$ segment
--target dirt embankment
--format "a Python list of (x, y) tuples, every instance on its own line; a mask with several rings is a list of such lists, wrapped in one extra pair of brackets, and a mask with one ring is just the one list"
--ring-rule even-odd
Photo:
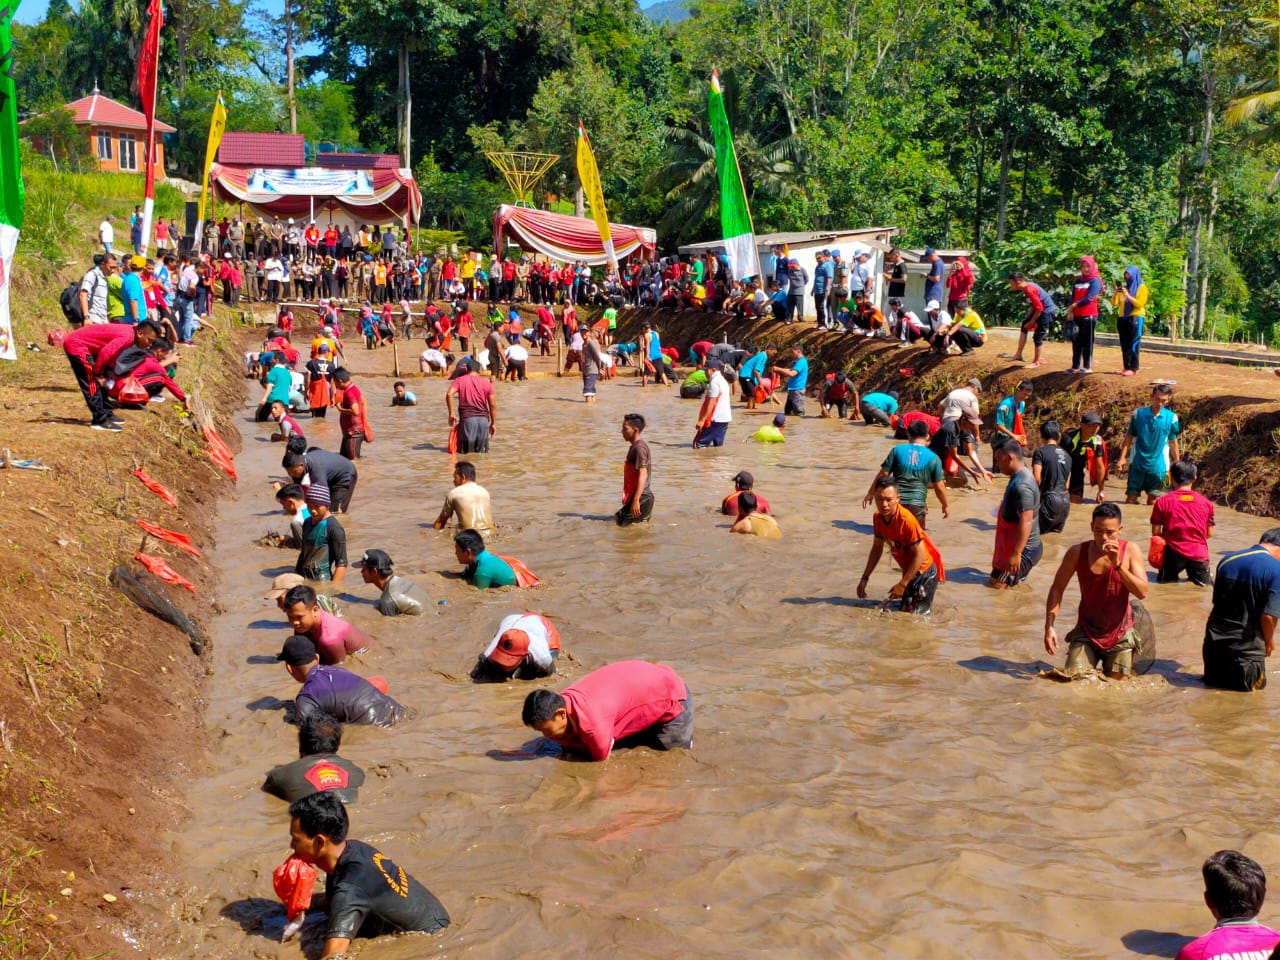
[[(44, 345), (42, 328), (63, 325), (46, 311), (37, 319), (25, 316), (19, 345), (38, 336), (41, 349), (0, 368), (0, 442), (15, 458), (40, 460), (49, 470), (0, 469), (0, 632), (6, 653), (0, 675), (0, 922), (0, 956), (60, 958), (115, 954), (127, 943), (147, 942), (150, 923), (172, 910), (162, 829), (182, 817), (180, 785), (199, 769), (203, 737), (199, 684), (206, 668), (183, 633), (132, 605), (108, 582), (111, 569), (124, 562), (199, 624), (215, 615), (214, 573), (205, 562), (151, 538), (145, 552), (164, 559), (197, 587), (195, 593), (159, 582), (131, 560), (142, 539), (137, 517), (188, 535), (201, 552), (212, 548), (215, 500), (231, 481), (206, 457), (191, 417), (172, 401), (122, 413), (127, 423), (119, 435), (88, 430), (88, 414), (62, 350)], [(239, 436), (221, 412), (241, 404), (242, 370), (230, 331), (185, 349), (178, 381), (198, 395), (224, 438), (235, 447)], [(176, 495), (178, 507), (168, 506), (131, 474), (139, 466)]]
[[(1034, 370), (998, 355), (1016, 348), (1016, 332), (992, 329), (987, 345), (969, 357), (943, 357), (920, 347), (901, 348), (892, 342), (823, 331), (810, 323), (787, 325), (773, 321), (741, 320), (718, 314), (635, 309), (620, 312), (617, 340), (635, 340), (645, 319), (652, 321), (666, 343), (685, 349), (695, 340), (746, 342), (780, 350), (801, 343), (811, 364), (811, 386), (829, 371), (847, 370), (862, 389), (897, 389), (905, 407), (933, 411), (948, 391), (975, 376), (984, 383), (983, 408), (990, 425), (996, 403), (1024, 379), (1035, 385), (1035, 397), (1027, 406), (1029, 433), (1050, 417), (1058, 420), (1064, 429), (1077, 424), (1082, 413), (1094, 409), (1103, 416), (1105, 437), (1117, 453), (1133, 409), (1147, 402), (1152, 378), (1176, 380), (1174, 406), (1183, 424), (1182, 449), (1201, 469), (1196, 488), (1219, 503), (1260, 516), (1280, 517), (1280, 472), (1275, 463), (1280, 446), (1280, 383), (1270, 371), (1150, 354), (1143, 357), (1141, 374), (1129, 379), (1118, 375), (1121, 365), (1117, 348), (1098, 347), (1092, 376), (1067, 375), (1071, 360), (1069, 344), (1046, 344), (1047, 365)], [(1124, 480), (1112, 479), (1112, 490)]]

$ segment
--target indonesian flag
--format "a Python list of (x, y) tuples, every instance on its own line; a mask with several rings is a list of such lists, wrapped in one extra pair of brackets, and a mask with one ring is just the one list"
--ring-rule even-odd
[(591, 209), (592, 216), (597, 226), (611, 272), (617, 270), (617, 263), (597, 165), (581, 120), (578, 127), (577, 156), (577, 168), (581, 184)]
[(145, 161), (145, 185), (141, 253), (146, 254), (151, 234), (154, 203), (155, 165), (155, 113), (157, 89), (157, 78), (160, 30), (165, 20), (161, 0), (151, 0), (148, 9), (149, 22), (144, 42), (139, 55), (137, 82), (146, 122)]
[(720, 188), (720, 215), (723, 240), (733, 279), (743, 279), (761, 274), (760, 266), (750, 213), (725, 108), (718, 72), (713, 69), (708, 100), (709, 117), (715, 144), (715, 162)]
[(0, 11), (0, 359), (16, 360), (10, 313), (10, 285), (14, 256), (24, 215), (25, 191), (19, 160), (19, 143), (15, 86), (13, 76), (12, 18), (20, 3), (14, 2)]

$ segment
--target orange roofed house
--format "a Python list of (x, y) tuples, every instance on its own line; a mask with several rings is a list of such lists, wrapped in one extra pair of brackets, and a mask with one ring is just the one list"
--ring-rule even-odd
[[(67, 108), (73, 112), (75, 126), (84, 130), (88, 138), (91, 152), (96, 159), (100, 170), (116, 172), (143, 172), (145, 163), (146, 122), (142, 113), (104, 95), (96, 87), (90, 95), (67, 104)], [(155, 124), (156, 137), (154, 170), (158, 176), (164, 177), (164, 151), (162, 134), (176, 132), (175, 128), (156, 119)]]

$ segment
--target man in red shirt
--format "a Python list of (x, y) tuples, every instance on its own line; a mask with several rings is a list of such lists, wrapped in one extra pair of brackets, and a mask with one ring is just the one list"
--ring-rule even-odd
[(148, 348), (158, 333), (150, 323), (143, 324), (136, 332), (132, 324), (87, 324), (67, 335), (63, 342), (64, 351), (91, 414), (91, 428), (103, 431), (119, 432), (122, 419), (112, 414), (107, 405), (104, 393), (95, 376), (97, 358), (110, 350), (116, 357), (124, 349), (132, 345), (143, 327), (147, 328), (146, 342), (138, 345)]
[(331, 375), (335, 385), (335, 405), (339, 412), (340, 427), (342, 434), (340, 453), (343, 457), (353, 461), (360, 458), (363, 443), (371, 440), (367, 419), (367, 408), (361, 391), (351, 380), (349, 371), (345, 368), (339, 368)]
[(1198, 472), (1195, 465), (1187, 461), (1174, 461), (1169, 470), (1174, 489), (1158, 498), (1153, 506), (1150, 520), (1153, 538), (1163, 536), (1165, 547), (1157, 583), (1176, 583), (1182, 570), (1186, 570), (1189, 581), (1199, 586), (1211, 585), (1209, 562), (1210, 558), (1207, 541), (1213, 534), (1215, 517), (1214, 503), (1191, 489)]
[[(468, 363), (466, 373), (451, 382), (446, 391), (446, 404), (449, 426), (458, 425), (458, 450), (460, 454), (488, 452), (490, 437), (496, 433), (496, 397), (492, 382), (478, 374), (473, 363)], [(455, 411), (455, 396), (457, 407)]]
[[(722, 514), (736, 517), (738, 513), (738, 498), (742, 492), (753, 492), (754, 478), (750, 472), (744, 470), (739, 472), (733, 479), (736, 491), (722, 500), (721, 510)], [(771, 510), (767, 499), (756, 492), (757, 509), (759, 513), (771, 514)]]
[(644, 661), (622, 661), (596, 670), (558, 694), (548, 689), (535, 690), (525, 699), (522, 722), (568, 750), (586, 755), (596, 761), (604, 761), (615, 747), (647, 746), (659, 750), (692, 748), (694, 706), (685, 682), (669, 667)]

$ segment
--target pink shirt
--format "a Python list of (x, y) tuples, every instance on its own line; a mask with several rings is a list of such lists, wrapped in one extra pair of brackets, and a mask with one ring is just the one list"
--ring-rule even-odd
[(341, 663), (347, 655), (363, 651), (372, 648), (372, 641), (351, 623), (333, 615), (327, 611), (321, 610), (319, 623), (309, 636), (316, 646), (321, 664), (330, 665)]
[(1206, 535), (1208, 527), (1214, 524), (1214, 504), (1202, 495), (1192, 490), (1175, 490), (1160, 496), (1152, 507), (1151, 524), (1163, 526), (1163, 535), (1167, 546), (1189, 560), (1206, 562), (1210, 559)]
[(1247, 921), (1224, 921), (1208, 933), (1187, 944), (1178, 952), (1176, 960), (1262, 960), (1266, 960), (1280, 940), (1280, 933), (1251, 920)]
[(453, 382), (450, 388), (456, 392), (458, 397), (458, 416), (460, 420), (476, 417), (489, 417), (488, 399), (493, 395), (494, 389), (490, 380), (475, 373), (470, 373)]
[(568, 713), (577, 729), (557, 741), (567, 748), (583, 752), (598, 761), (606, 759), (616, 741), (678, 716), (684, 710), (679, 701), (688, 697), (686, 685), (670, 667), (643, 661), (623, 661), (597, 669), (563, 691)]

